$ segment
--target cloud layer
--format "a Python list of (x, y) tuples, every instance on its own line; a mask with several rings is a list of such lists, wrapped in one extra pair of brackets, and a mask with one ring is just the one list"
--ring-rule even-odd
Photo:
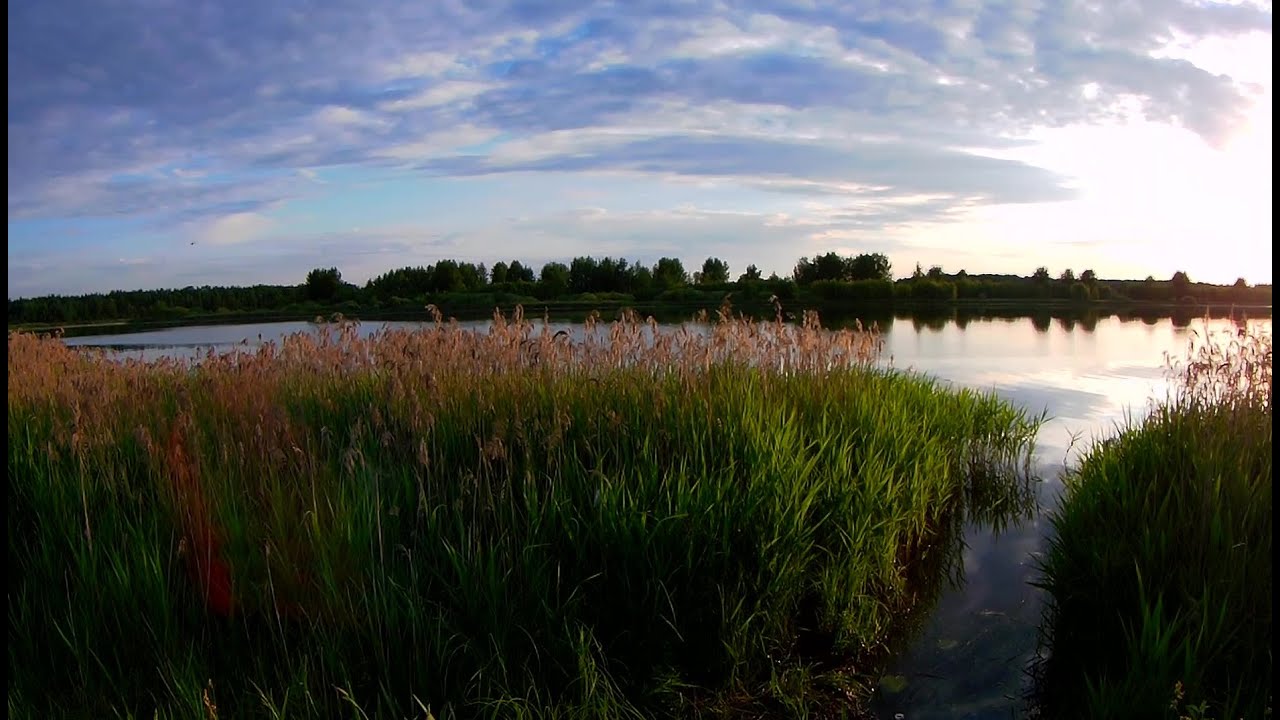
[[(1188, 130), (1212, 148), (1224, 145), (1245, 119), (1255, 87), (1160, 52), (1172, 42), (1271, 31), (1270, 6), (1143, 0), (1119, 4), (1020, 0), (1004, 2), (730, 2), (403, 2), (328, 0), (322, 3), (189, 0), (126, 0), (108, 5), (78, 0), (9, 3), (9, 260), (41, 267), (64, 254), (102, 263), (137, 254), (176, 252), (193, 240), (232, 249), (275, 238), (284, 247), (312, 245), (356, 260), (370, 249), (355, 235), (335, 247), (326, 240), (356, 224), (392, 224), (341, 198), (355, 185), (427, 182), (448, 195), (439, 181), (510, 178), (576, 178), (588, 189), (603, 175), (666, 188), (710, 182), (744, 190), (703, 211), (747, 212), (754, 192), (775, 194), (793, 204), (798, 231), (788, 240), (811, 243), (849, 228), (892, 229), (985, 205), (1061, 202), (1075, 196), (1073, 179), (1010, 156), (1034, 130), (1106, 122), (1130, 115)], [(10, 294), (74, 289), (87, 278), (64, 267), (59, 275), (10, 272)], [(479, 259), (507, 250), (523, 225), (489, 223), (493, 246), (468, 247)], [(302, 237), (285, 216), (309, 203), (326, 205), (326, 217)], [(250, 256), (223, 255), (226, 277), (210, 269), (207, 282), (234, 282)], [(540, 220), (549, 225), (582, 209), (566, 194)], [(747, 236), (775, 239), (762, 213), (738, 228)], [(436, 235), (463, 231), (466, 221), (452, 227), (421, 216), (415, 224)], [(565, 254), (595, 252), (592, 235), (561, 242)], [(657, 223), (665, 233), (697, 235), (692, 223)], [(176, 273), (136, 282), (151, 286), (179, 281)], [(80, 223), (81, 235), (63, 234), (66, 223)], [(627, 203), (605, 198), (602, 204), (613, 211)], [(655, 238), (635, 239), (642, 253)]]

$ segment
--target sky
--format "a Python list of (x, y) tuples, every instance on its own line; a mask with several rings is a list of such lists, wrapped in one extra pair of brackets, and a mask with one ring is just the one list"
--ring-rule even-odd
[(994, 273), (1092, 269), (1103, 278), (1168, 278), (1179, 269), (1204, 282), (1271, 283), (1272, 7), (1266, 3), (1159, 0), (754, 0), (554, 1), (246, 0), (10, 0), (8, 7), (8, 297), (195, 285), (299, 284), (311, 268), (337, 266), (349, 282), (446, 258), (485, 263), (518, 260), (535, 267), (581, 255), (623, 257), (648, 264), (673, 255), (695, 270), (708, 255), (725, 259), (735, 277), (749, 264), (786, 276), (800, 256), (884, 252), (900, 277), (921, 266)]

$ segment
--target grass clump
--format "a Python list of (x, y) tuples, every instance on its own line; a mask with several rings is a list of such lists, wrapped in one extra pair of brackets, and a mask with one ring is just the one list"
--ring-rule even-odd
[(928, 594), (921, 577), (953, 544), (960, 517), (1016, 507), (1037, 421), (993, 398), (878, 368), (875, 334), (734, 319), (724, 312), (717, 323), (666, 333), (631, 316), (605, 327), (590, 319), (575, 340), (499, 315), (487, 335), (443, 323), (419, 332), (383, 331), (363, 340), (349, 326), (192, 363), (121, 361), (22, 333), (8, 338), (9, 710), (16, 717), (628, 717), (749, 713), (817, 714), (858, 711), (893, 635)]
[(1050, 596), (1044, 629), (1047, 654), (1038, 668), (1038, 705), (1043, 716), (1069, 718), (1260, 718), (1270, 714), (1272, 677), (1272, 346), (1270, 331), (1240, 330), (1232, 335), (1194, 338), (1188, 361), (1171, 366), (1177, 389), (1147, 419), (1098, 444), (1067, 477), (1064, 499), (1051, 518), (1055, 533), (1042, 564), (1043, 584)]

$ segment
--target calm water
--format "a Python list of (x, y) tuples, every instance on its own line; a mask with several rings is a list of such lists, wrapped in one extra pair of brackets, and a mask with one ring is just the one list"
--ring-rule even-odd
[[(1040, 512), (1031, 520), (1000, 534), (972, 526), (966, 534), (963, 555), (964, 583), (943, 592), (934, 611), (901, 654), (893, 662), (876, 700), (876, 711), (886, 719), (900, 712), (909, 720), (932, 718), (1018, 718), (1027, 686), (1026, 666), (1035, 653), (1042, 598), (1028, 583), (1036, 577), (1035, 558), (1042, 551), (1049, 528), (1044, 513), (1058, 500), (1061, 467), (1097, 437), (1109, 435), (1129, 417), (1142, 418), (1152, 398), (1165, 396), (1166, 353), (1182, 358), (1194, 333), (1233, 331), (1236, 326), (1228, 319), (1175, 324), (1173, 320), (1123, 320), (1113, 316), (1085, 324), (1067, 320), (991, 319), (921, 323), (900, 319), (884, 329), (886, 361), (895, 367), (923, 372), (955, 384), (990, 390), (1031, 411), (1050, 415), (1037, 440)], [(175, 328), (139, 333), (71, 338), (68, 345), (112, 347), (131, 357), (199, 357), (210, 349), (221, 351), (273, 341), (294, 332), (318, 332), (314, 324), (300, 322)], [(360, 332), (367, 335), (382, 327), (413, 328), (422, 323), (393, 322), (362, 324)], [(467, 322), (463, 327), (485, 330), (489, 322)], [(1270, 329), (1270, 318), (1249, 323)]]

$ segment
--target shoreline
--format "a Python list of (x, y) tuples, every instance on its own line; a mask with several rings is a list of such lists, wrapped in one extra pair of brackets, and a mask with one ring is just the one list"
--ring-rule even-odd
[[(822, 318), (919, 319), (945, 319), (958, 316), (1018, 318), (1044, 316), (1078, 317), (1124, 315), (1148, 318), (1194, 319), (1204, 317), (1271, 317), (1272, 305), (1245, 305), (1222, 303), (1185, 304), (1161, 302), (1103, 301), (1084, 304), (1058, 300), (1034, 302), (960, 299), (940, 302), (919, 301), (789, 303), (785, 315), (800, 317), (804, 311), (816, 310)], [(30, 323), (9, 325), (8, 332), (46, 333), (61, 330), (70, 336), (91, 335), (93, 330), (109, 330), (101, 334), (120, 334), (172, 328), (260, 323), (315, 321), (328, 322), (337, 317), (364, 322), (432, 320), (424, 307), (385, 308), (346, 314), (336, 305), (305, 311), (207, 314), (161, 319), (134, 318), (72, 323)], [(508, 316), (521, 306), (528, 318), (547, 316), (557, 319), (578, 320), (594, 312), (607, 319), (627, 309), (671, 322), (680, 315), (684, 321), (702, 311), (714, 311), (720, 305), (712, 303), (669, 303), (610, 301), (601, 302), (555, 301), (535, 304), (461, 305), (440, 305), (444, 317), (465, 321), (490, 319), (497, 310)], [(772, 318), (775, 308), (763, 302), (750, 302), (734, 307), (734, 311), (762, 318)]]

